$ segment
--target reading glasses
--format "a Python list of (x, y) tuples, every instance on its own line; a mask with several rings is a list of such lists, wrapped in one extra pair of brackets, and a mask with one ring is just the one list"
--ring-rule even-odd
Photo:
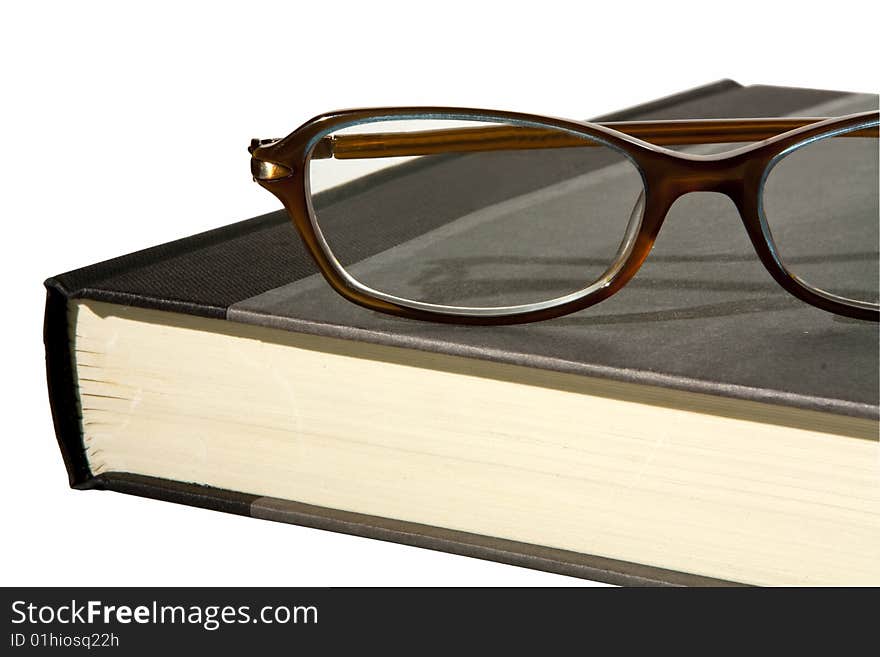
[[(281, 200), (324, 278), (342, 297), (370, 309), (414, 319), (467, 324), (511, 324), (548, 319), (584, 309), (612, 296), (633, 278), (648, 255), (672, 203), (690, 191), (720, 192), (735, 204), (752, 246), (767, 272), (785, 290), (808, 304), (838, 315), (876, 322), (880, 317), (878, 247), (878, 111), (831, 118), (708, 119), (593, 123), (508, 112), (443, 108), (351, 109), (317, 116), (283, 139), (251, 141), (251, 170), (256, 181)], [(692, 230), (694, 241), (711, 245), (715, 228), (709, 223)]]

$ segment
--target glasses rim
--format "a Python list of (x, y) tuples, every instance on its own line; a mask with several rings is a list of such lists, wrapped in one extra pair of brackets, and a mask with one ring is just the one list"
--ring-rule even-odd
[[(418, 310), (456, 316), (476, 317), (515, 316), (536, 311), (541, 311), (574, 302), (593, 293), (610, 282), (625, 264), (635, 244), (635, 239), (641, 224), (641, 211), (635, 221), (631, 219), (628, 223), (615, 258), (593, 282), (570, 293), (537, 302), (496, 306), (466, 306), (430, 303), (398, 296), (378, 290), (358, 280), (338, 260), (321, 227), (317, 212), (313, 206), (310, 179), (311, 156), (317, 146), (324, 137), (350, 127), (383, 122), (417, 120), (466, 121), (497, 123), (501, 117), (485, 112), (479, 114), (448, 112), (444, 113), (413, 115), (376, 115), (357, 119), (330, 127), (317, 133), (306, 146), (307, 156), (303, 173), (309, 217), (318, 242), (328, 255), (328, 260), (337, 273), (352, 289), (384, 301)], [(645, 176), (632, 155), (605, 139), (584, 134), (579, 131), (559, 128), (559, 130), (581, 139), (590, 140), (623, 156), (638, 172), (644, 194), (646, 182)], [(503, 121), (507, 125), (534, 128), (547, 128), (551, 126), (544, 122), (533, 120)]]
[[(251, 147), (253, 178), (282, 201), (308, 250), (329, 285), (348, 300), (371, 309), (408, 318), (439, 322), (471, 324), (513, 324), (549, 319), (590, 307), (619, 291), (638, 270), (648, 254), (671, 205), (679, 197), (692, 191), (715, 191), (729, 196), (736, 206), (760, 262), (781, 287), (804, 302), (833, 313), (857, 319), (880, 321), (880, 305), (841, 298), (812, 288), (783, 266), (763, 225), (761, 207), (764, 175), (770, 162), (795, 146), (833, 132), (852, 132), (866, 125), (874, 138), (880, 113), (876, 110), (832, 118), (694, 119), (683, 121), (649, 121), (603, 124), (497, 110), (438, 107), (404, 107), (346, 110), (319, 115), (281, 140), (254, 140)], [(403, 118), (413, 119), (463, 117), (467, 120), (492, 120), (546, 127), (590, 138), (625, 154), (642, 176), (645, 193), (644, 210), (631, 248), (619, 268), (601, 284), (536, 304), (474, 308), (428, 304), (381, 293), (352, 279), (332, 253), (315, 220), (309, 192), (308, 165), (323, 137), (341, 126)], [(705, 143), (707, 133), (719, 142), (757, 141), (732, 150), (710, 155), (683, 153), (642, 139), (653, 132), (665, 143)]]
[(838, 128), (806, 138), (784, 149), (775, 155), (768, 163), (761, 177), (758, 200), (758, 209), (761, 229), (768, 244), (772, 255), (778, 266), (801, 285), (828, 300), (833, 302), (856, 306), (867, 310), (880, 309), (880, 303), (874, 303), (842, 296), (828, 291), (819, 286), (811, 284), (792, 270), (780, 252), (766, 213), (764, 201), (766, 182), (775, 167), (788, 156), (805, 147), (814, 143), (867, 128), (880, 127), (880, 117), (857, 124)]

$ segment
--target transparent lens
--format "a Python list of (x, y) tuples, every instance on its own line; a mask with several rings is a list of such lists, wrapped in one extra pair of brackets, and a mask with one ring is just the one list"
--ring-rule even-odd
[(877, 304), (880, 284), (878, 197), (878, 142), (877, 138), (850, 136), (845, 133), (825, 137), (799, 146), (772, 164), (763, 189), (764, 216), (780, 260), (788, 270), (812, 288), (849, 300)]
[(335, 259), (354, 281), (379, 293), (408, 301), (456, 307), (489, 308), (541, 304), (583, 291), (605, 276), (622, 260), (641, 219), (643, 182), (635, 165), (622, 153), (584, 136), (544, 126), (509, 125), (497, 120), (385, 120), (350, 126), (329, 135), (335, 155), (327, 158), (328, 139), (317, 146), (309, 163), (308, 177), (315, 224)]

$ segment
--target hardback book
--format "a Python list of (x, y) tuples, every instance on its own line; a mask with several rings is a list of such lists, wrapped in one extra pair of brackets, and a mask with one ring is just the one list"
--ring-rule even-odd
[[(57, 438), (73, 488), (122, 492), (238, 514), (375, 538), (613, 583), (695, 585), (744, 584), (771, 585), (880, 584), (880, 450), (878, 446), (878, 325), (831, 315), (787, 295), (761, 267), (730, 200), (715, 194), (691, 194), (677, 201), (644, 268), (623, 291), (593, 308), (555, 320), (505, 327), (456, 326), (401, 319), (366, 310), (342, 299), (321, 279), (283, 210), (49, 278), (44, 335), (49, 390)], [(609, 116), (604, 120), (842, 115), (877, 107), (877, 95), (741, 84), (725, 80)], [(406, 220), (407, 190), (379, 182), (351, 193), (391, 194)], [(444, 160), (442, 176), (468, 176), (467, 157)], [(349, 238), (355, 243), (370, 227), (351, 221)], [(535, 172), (510, 170), (507, 177)]]

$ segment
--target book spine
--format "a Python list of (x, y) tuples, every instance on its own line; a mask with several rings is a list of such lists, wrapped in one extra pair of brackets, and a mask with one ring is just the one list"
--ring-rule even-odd
[(100, 482), (93, 476), (86, 457), (82, 436), (81, 414), (77, 394), (78, 388), (74, 368), (68, 314), (70, 294), (60, 281), (54, 278), (46, 281), (47, 298), (45, 308), (43, 337), (44, 341), (49, 400), (52, 413), (56, 437), (68, 474), (69, 482), (72, 488), (85, 489), (100, 487)]

